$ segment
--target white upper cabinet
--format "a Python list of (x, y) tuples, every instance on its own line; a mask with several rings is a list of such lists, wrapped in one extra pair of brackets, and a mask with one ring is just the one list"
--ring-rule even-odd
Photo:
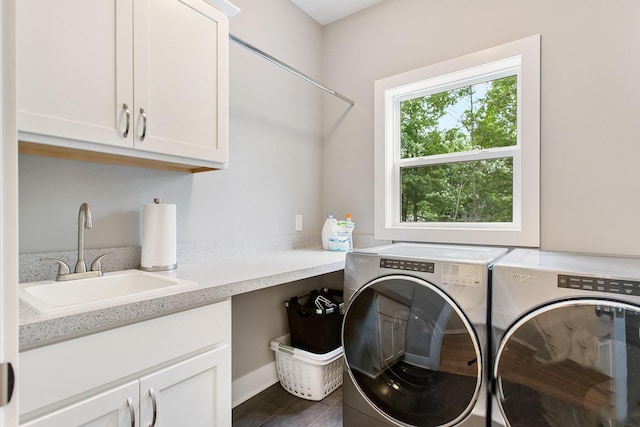
[(17, 71), (18, 124), (20, 140), (53, 146), (120, 156), (195, 165), (205, 168), (225, 168), (228, 160), (228, 16), (204, 0), (67, 0), (21, 0), (17, 5)]
[(134, 139), (136, 148), (144, 150), (221, 162), (227, 162), (227, 71), (219, 69), (219, 58), (223, 57), (227, 64), (228, 28), (226, 15), (201, 0), (165, 0), (139, 1), (134, 1), (134, 102), (135, 132)]
[(133, 109), (133, 91), (132, 0), (100, 0), (96, 1), (70, 0), (49, 1), (43, 0), (17, 1), (17, 68), (18, 126), (20, 131), (105, 144), (133, 147), (133, 138), (123, 138), (125, 119), (121, 106), (126, 103)]

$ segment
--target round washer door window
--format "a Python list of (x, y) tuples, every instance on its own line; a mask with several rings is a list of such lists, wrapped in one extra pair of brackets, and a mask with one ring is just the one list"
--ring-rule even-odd
[(455, 425), (469, 415), (478, 397), (482, 383), (482, 361), (479, 343), (470, 323), (458, 306), (444, 293), (434, 285), (422, 280), (408, 276), (388, 276), (371, 282), (360, 289), (352, 298), (345, 314), (343, 328), (343, 346), (347, 367), (356, 387), (369, 403), (384, 416), (400, 425), (443, 426)]
[(494, 370), (500, 409), (509, 426), (563, 427), (580, 426), (640, 426), (640, 308), (629, 304), (603, 300), (584, 299), (559, 302), (542, 307), (523, 317), (506, 331), (497, 352)]

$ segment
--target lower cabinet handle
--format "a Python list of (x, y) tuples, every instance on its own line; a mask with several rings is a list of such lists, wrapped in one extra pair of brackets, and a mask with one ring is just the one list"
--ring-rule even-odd
[(123, 137), (127, 139), (130, 127), (130, 111), (128, 106), (125, 102), (122, 106), (122, 107), (125, 113), (126, 119), (126, 124), (125, 129), (123, 133)]
[(133, 401), (131, 397), (130, 396), (127, 400), (127, 405), (129, 409), (131, 421), (131, 427), (135, 427), (136, 423), (135, 418), (135, 409), (133, 403)]
[(144, 140), (146, 136), (147, 126), (147, 117), (144, 109), (142, 108), (140, 108), (140, 113), (142, 117), (143, 121), (143, 127), (142, 132), (140, 138), (141, 141), (145, 141)]
[(152, 421), (149, 425), (148, 427), (155, 427), (157, 420), (158, 411), (157, 410), (157, 399), (156, 394), (153, 388), (149, 388), (149, 394), (151, 398), (152, 404)]

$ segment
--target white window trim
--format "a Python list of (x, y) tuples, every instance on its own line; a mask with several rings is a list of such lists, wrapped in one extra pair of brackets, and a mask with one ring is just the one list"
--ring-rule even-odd
[[(536, 35), (492, 48), (379, 80), (374, 83), (375, 149), (374, 170), (375, 202), (375, 238), (382, 240), (539, 247), (540, 237), (540, 36)], [(428, 165), (438, 162), (438, 157), (400, 159), (399, 145), (385, 141), (393, 141), (399, 130), (395, 124), (399, 122), (396, 117), (389, 118), (385, 111), (400, 111), (393, 105), (401, 100), (445, 91), (452, 87), (460, 87), (460, 81), (467, 85), (514, 74), (518, 74), (518, 146), (454, 154), (459, 160), (474, 160), (499, 157), (507, 152), (513, 154), (514, 172), (513, 223), (400, 223), (400, 167)], [(426, 80), (430, 86), (429, 90), (421, 90)]]

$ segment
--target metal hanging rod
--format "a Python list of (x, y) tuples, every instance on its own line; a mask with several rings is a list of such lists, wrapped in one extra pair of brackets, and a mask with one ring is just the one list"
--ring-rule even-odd
[(325, 86), (321, 83), (272, 56), (230, 33), (229, 35), (229, 39), (239, 45), (243, 47), (289, 72), (314, 85), (332, 95), (346, 102), (352, 106), (356, 104), (352, 99), (348, 98), (340, 93)]

